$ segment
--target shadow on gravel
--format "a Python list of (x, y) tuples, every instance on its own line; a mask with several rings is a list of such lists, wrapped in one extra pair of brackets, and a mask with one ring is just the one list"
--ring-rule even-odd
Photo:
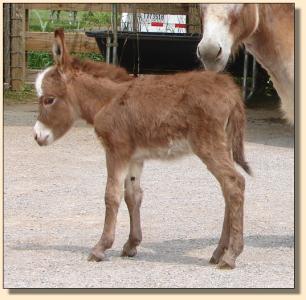
[[(209, 264), (207, 259), (199, 257), (194, 257), (188, 254), (189, 251), (202, 249), (209, 246), (217, 245), (219, 239), (215, 238), (202, 238), (204, 239), (171, 240), (154, 243), (144, 243), (140, 246), (152, 250), (149, 252), (141, 251), (141, 248), (137, 256), (132, 259), (138, 261), (161, 262), (183, 264), (204, 266)], [(245, 247), (268, 248), (294, 248), (294, 236), (286, 235), (266, 235), (262, 236), (258, 235), (254, 235), (245, 237)], [(29, 251), (68, 251), (73, 253), (78, 252), (87, 255), (91, 249), (90, 247), (83, 247), (71, 245), (51, 245), (29, 244), (23, 244), (10, 248), (14, 250)], [(106, 253), (108, 257), (113, 257), (120, 256), (120, 252), (116, 250), (110, 250)]]
[[(202, 266), (209, 265), (208, 260), (198, 257), (193, 257), (187, 253), (194, 250), (199, 250), (209, 246), (217, 246), (218, 240), (217, 238), (206, 238), (202, 239), (174, 240), (164, 241), (160, 243), (144, 243), (141, 245), (154, 251), (154, 253), (149, 253), (141, 252), (133, 259), (142, 261), (175, 263), (182, 264), (198, 265)], [(294, 248), (294, 236), (284, 235), (267, 235), (265, 236), (256, 235), (245, 237), (245, 247), (268, 248)]]

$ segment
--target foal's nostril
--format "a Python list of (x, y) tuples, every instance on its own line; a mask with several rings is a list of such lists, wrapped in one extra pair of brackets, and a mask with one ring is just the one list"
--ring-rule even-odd
[(219, 47), (219, 50), (217, 54), (216, 58), (219, 58), (222, 52), (222, 47)]
[(37, 134), (35, 132), (34, 137), (34, 138), (37, 142)]

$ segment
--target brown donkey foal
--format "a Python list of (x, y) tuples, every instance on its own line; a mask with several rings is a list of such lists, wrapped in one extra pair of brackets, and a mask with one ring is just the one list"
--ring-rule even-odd
[(56, 30), (53, 52), (56, 65), (45, 70), (37, 78), (36, 87), (39, 98), (39, 115), (33, 132), (38, 145), (48, 145), (65, 134), (77, 118), (82, 118), (94, 126), (96, 133), (105, 149), (107, 169), (107, 181), (105, 195), (105, 221), (102, 237), (92, 250), (89, 260), (102, 261), (105, 256), (104, 252), (111, 247), (114, 241), (117, 214), (121, 198), (121, 193), (124, 186), (124, 198), (130, 214), (130, 235), (122, 250), (122, 256), (134, 256), (137, 252), (136, 248), (142, 240), (140, 220), (140, 207), (143, 195), (140, 185), (140, 180), (144, 159), (173, 159), (192, 152), (199, 157), (220, 183), (225, 200), (225, 214), (221, 237), (218, 245), (212, 256), (210, 262), (224, 268), (234, 268), (236, 259), (243, 249), (243, 211), (245, 180), (234, 167), (234, 160), (247, 172), (251, 172), (244, 158), (244, 144), (245, 116), (240, 90), (229, 76), (207, 71), (198, 71), (166, 76), (148, 76), (137, 78), (130, 77), (124, 69), (103, 63), (96, 63), (88, 61), (82, 62), (75, 58), (70, 57), (64, 42), (64, 34), (62, 30)]

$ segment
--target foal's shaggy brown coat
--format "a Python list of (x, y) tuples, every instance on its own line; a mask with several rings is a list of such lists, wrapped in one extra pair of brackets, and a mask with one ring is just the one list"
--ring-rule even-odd
[[(142, 199), (142, 191), (140, 187), (140, 178), (144, 160), (152, 158), (171, 159), (192, 152), (200, 158), (220, 183), (225, 200), (225, 215), (222, 233), (219, 244), (211, 259), (211, 263), (218, 263), (220, 267), (234, 267), (236, 258), (243, 250), (243, 222), (244, 178), (234, 168), (234, 160), (249, 174), (250, 170), (244, 158), (244, 142), (245, 114), (240, 90), (229, 76), (210, 72), (190, 72), (167, 76), (147, 76), (139, 78), (132, 78), (121, 68), (102, 63), (82, 62), (69, 56), (64, 43), (64, 32), (58, 29), (55, 33), (54, 55), (57, 65), (46, 71), (43, 77), (37, 85), (40, 92), (40, 112), (35, 131), (35, 137), (40, 145), (47, 145), (64, 134), (79, 116), (94, 126), (97, 135), (105, 148), (107, 168), (107, 183), (105, 195), (105, 204), (106, 208), (104, 229), (101, 238), (90, 254), (90, 260), (103, 260), (105, 250), (111, 247), (114, 240), (116, 219), (121, 197), (121, 189), (125, 186), (124, 196), (130, 215), (130, 234), (121, 254), (125, 256), (134, 256), (142, 238), (140, 222), (140, 207)], [(44, 134), (43, 130), (47, 130), (49, 134)]]

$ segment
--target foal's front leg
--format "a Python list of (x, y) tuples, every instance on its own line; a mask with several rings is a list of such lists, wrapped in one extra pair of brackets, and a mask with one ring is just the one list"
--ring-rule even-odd
[(123, 248), (121, 256), (127, 256), (132, 257), (136, 255), (137, 251), (136, 247), (139, 245), (142, 239), (142, 235), (140, 219), (140, 208), (143, 196), (143, 192), (140, 186), (140, 179), (143, 167), (143, 162), (138, 161), (130, 163), (130, 168), (125, 180), (125, 193), (124, 197), (129, 211), (130, 219), (130, 232), (129, 237)]
[(115, 235), (115, 229), (118, 210), (120, 203), (124, 180), (128, 169), (128, 162), (124, 162), (114, 158), (111, 154), (106, 154), (107, 169), (108, 173), (106, 189), (105, 194), (105, 205), (106, 209), (105, 214), (105, 220), (103, 232), (101, 237), (99, 241), (96, 245), (92, 250), (88, 260), (100, 261), (105, 258), (104, 252), (111, 247), (114, 241)]

